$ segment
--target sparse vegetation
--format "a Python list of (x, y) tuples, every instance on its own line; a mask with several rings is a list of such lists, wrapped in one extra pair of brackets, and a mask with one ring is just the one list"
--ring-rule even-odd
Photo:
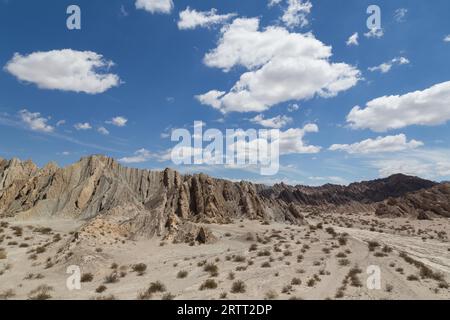
[(92, 281), (94, 277), (92, 273), (86, 273), (81, 276), (81, 282), (85, 283), (86, 282), (90, 282)]
[(208, 289), (209, 290), (216, 289), (218, 286), (217, 282), (213, 279), (208, 279), (200, 286), (199, 290), (203, 291), (204, 290)]
[(138, 276), (140, 276), (144, 275), (147, 269), (147, 265), (143, 263), (141, 263), (133, 265), (132, 270), (138, 274)]
[(187, 277), (188, 275), (188, 271), (182, 270), (177, 273), (177, 278), (179, 279), (183, 279)]
[(231, 291), (233, 293), (245, 293), (246, 291), (246, 286), (244, 282), (240, 280), (236, 281), (232, 284)]
[(40, 285), (35, 289), (31, 291), (28, 295), (28, 298), (31, 300), (47, 300), (51, 298), (50, 292), (53, 291), (53, 288), (47, 285)]

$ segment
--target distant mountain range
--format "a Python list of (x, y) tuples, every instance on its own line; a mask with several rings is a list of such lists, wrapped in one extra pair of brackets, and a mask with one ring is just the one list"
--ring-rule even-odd
[(436, 216), (450, 217), (450, 184), (434, 182), (400, 174), (384, 179), (355, 183), (348, 186), (326, 185), (320, 187), (292, 186), (278, 184), (271, 187), (247, 182), (235, 182), (212, 178), (204, 174), (192, 175), (182, 175), (170, 169), (161, 172), (126, 168), (113, 159), (102, 156), (89, 156), (72, 165), (62, 168), (53, 163), (39, 169), (32, 161), (8, 160), (0, 159), (0, 216), (17, 217), (63, 217), (89, 220), (100, 216), (132, 235), (150, 237), (156, 234), (167, 234), (176, 233), (180, 225), (187, 221), (209, 223), (227, 223), (236, 218), (246, 218), (270, 222), (302, 223), (304, 214), (325, 210), (333, 212), (367, 212), (383, 216), (396, 217), (404, 216), (424, 219)]

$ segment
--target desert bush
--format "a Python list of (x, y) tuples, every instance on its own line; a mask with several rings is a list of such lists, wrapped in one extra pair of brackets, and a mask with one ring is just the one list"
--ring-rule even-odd
[(338, 239), (338, 241), (341, 246), (345, 246), (347, 244), (348, 240), (346, 236), (345, 235), (341, 235)]
[(298, 278), (294, 278), (291, 280), (291, 284), (294, 285), (301, 285), (302, 281)]
[(146, 273), (145, 272), (147, 269), (147, 265), (143, 263), (141, 263), (133, 265), (132, 270), (138, 274), (140, 276), (141, 276)]
[(207, 289), (209, 290), (216, 289), (218, 286), (217, 282), (215, 280), (211, 279), (207, 279), (200, 287), (200, 288), (198, 289), (202, 291)]
[(278, 295), (275, 290), (272, 290), (268, 291), (265, 295), (265, 300), (274, 300), (278, 298)]
[(246, 291), (246, 286), (244, 282), (240, 280), (236, 281), (232, 284), (231, 291), (233, 293), (245, 293)]
[(386, 292), (390, 292), (389, 293), (393, 291), (393, 286), (391, 284), (387, 284), (386, 287)]
[(351, 262), (347, 259), (339, 259), (338, 262), (340, 266), (348, 266), (350, 263)]
[(159, 281), (155, 282), (152, 282), (149, 287), (148, 290), (148, 292), (152, 293), (161, 292), (165, 292), (166, 290), (166, 288), (164, 284)]
[(338, 252), (340, 253), (336, 254), (336, 257), (339, 258), (345, 258), (348, 256), (343, 252)]
[(115, 283), (118, 282), (119, 278), (117, 272), (113, 271), (115, 272), (113, 272), (105, 277), (104, 279), (104, 283), (109, 284)]
[(82, 275), (81, 278), (81, 282), (91, 282), (93, 279), (94, 278), (92, 273), (86, 273)]
[(97, 287), (95, 291), (98, 293), (101, 293), (107, 290), (107, 287), (103, 285), (99, 285), (101, 286)]
[(419, 277), (415, 275), (409, 275), (407, 278), (408, 281), (419, 281)]
[(207, 264), (207, 260), (201, 260), (203, 261), (199, 261), (197, 264), (198, 267), (202, 267), (206, 265)]
[(281, 292), (285, 294), (290, 294), (290, 293), (292, 290), (292, 285), (287, 285), (283, 287)]
[(35, 227), (34, 232), (40, 233), (44, 235), (47, 235), (51, 233), (52, 231), (52, 229), (47, 227), (39, 227), (41, 228), (36, 228)]
[(264, 256), (270, 256), (271, 254), (269, 250), (267, 249), (260, 251), (257, 253), (257, 256), (261, 257)]
[(41, 254), (45, 252), (46, 250), (46, 248), (42, 246), (38, 247), (37, 247), (35, 251), (36, 254)]
[(233, 261), (235, 262), (242, 263), (240, 262), (245, 262), (246, 260), (246, 258), (245, 257), (241, 255), (238, 255), (234, 257)]
[(368, 241), (368, 243), (369, 251), (373, 251), (378, 247), (380, 247), (380, 244), (376, 241)]
[(307, 281), (307, 286), (309, 287), (313, 287), (315, 285), (316, 281), (314, 278), (312, 278)]
[(421, 278), (424, 279), (432, 279), (438, 281), (443, 281), (444, 279), (444, 275), (440, 273), (435, 272), (431, 269), (428, 267), (424, 265), (422, 265), (419, 272)]
[(51, 298), (50, 292), (53, 291), (53, 288), (47, 285), (40, 285), (35, 289), (31, 291), (28, 295), (28, 298), (31, 300), (47, 300)]
[(272, 265), (268, 262), (263, 262), (265, 263), (262, 263), (261, 267), (264, 268), (270, 268), (271, 266)]
[(256, 251), (258, 247), (258, 245), (256, 244), (252, 244), (249, 249), (249, 252)]
[(229, 280), (234, 280), (235, 278), (235, 274), (233, 272), (229, 272), (228, 277)]
[(182, 279), (187, 277), (188, 273), (188, 271), (182, 270), (178, 272), (177, 277), (178, 279)]
[(174, 300), (175, 297), (176, 296), (170, 293), (166, 293), (162, 296), (161, 300)]
[(212, 277), (218, 276), (218, 271), (219, 269), (217, 265), (212, 263), (207, 263), (204, 267), (203, 269), (204, 271), (209, 273)]

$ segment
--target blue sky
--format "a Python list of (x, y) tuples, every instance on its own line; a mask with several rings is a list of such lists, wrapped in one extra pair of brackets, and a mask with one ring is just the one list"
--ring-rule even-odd
[[(400, 172), (437, 180), (450, 180), (450, 144), (449, 137), (450, 103), (450, 21), (450, 2), (446, 0), (371, 1), (357, 0), (338, 1), (274, 0), (208, 0), (118, 0), (50, 1), (0, 0), (0, 153), (1, 158), (31, 158), (41, 166), (52, 160), (61, 165), (67, 165), (88, 154), (104, 154), (120, 159), (128, 166), (153, 169), (173, 167), (183, 172), (205, 172), (216, 177), (270, 183), (281, 181), (294, 184), (348, 183), (381, 177)], [(234, 169), (218, 166), (175, 166), (162, 155), (175, 145), (167, 136), (175, 128), (192, 128), (194, 121), (203, 121), (206, 128), (261, 128), (279, 126), (284, 125), (280, 128), (296, 145), (282, 153), (280, 174), (263, 178), (255, 168)], [(381, 8), (381, 28), (379, 36), (370, 36), (366, 21), (369, 16), (365, 11), (373, 3)], [(81, 30), (68, 30), (66, 8), (75, 3), (81, 8)], [(222, 95), (206, 100), (206, 93), (220, 91)], [(315, 125), (317, 132), (303, 133), (302, 128)], [(239, 79), (249, 87), (236, 89)], [(92, 67), (93, 62), (105, 64), (99, 68)], [(76, 79), (81, 75), (85, 77), (81, 84)]]

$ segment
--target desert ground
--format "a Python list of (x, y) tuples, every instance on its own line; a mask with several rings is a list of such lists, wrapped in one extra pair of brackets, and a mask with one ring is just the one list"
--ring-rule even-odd
[[(217, 239), (216, 243), (202, 245), (195, 243), (173, 243), (156, 236), (152, 239), (133, 241), (117, 236), (104, 225), (100, 234), (105, 236), (75, 241), (74, 234), (84, 222), (70, 219), (22, 220), (2, 219), (0, 229), (0, 299), (156, 299), (285, 299), (450, 299), (450, 226), (449, 219), (437, 218), (433, 220), (383, 219), (367, 214), (347, 214), (323, 213), (306, 216), (307, 224), (301, 226), (236, 219), (233, 224), (207, 225)], [(80, 266), (81, 274), (81, 290), (69, 290), (66, 284), (68, 277), (67, 268), (72, 265)], [(381, 273), (381, 289), (369, 289), (367, 283), (369, 266), (379, 266)]]

